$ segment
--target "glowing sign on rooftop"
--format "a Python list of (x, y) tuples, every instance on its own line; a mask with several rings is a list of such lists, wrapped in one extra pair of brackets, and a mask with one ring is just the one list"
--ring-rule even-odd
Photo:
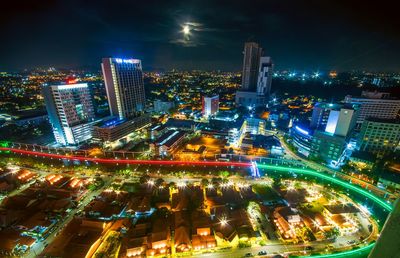
[(138, 59), (129, 59), (115, 58), (115, 61), (118, 63), (132, 64), (136, 64), (140, 63), (140, 60)]
[(87, 83), (81, 83), (77, 84), (73, 84), (59, 85), (55, 85), (55, 88), (56, 86), (58, 90), (70, 90), (80, 88), (86, 88), (88, 87)]

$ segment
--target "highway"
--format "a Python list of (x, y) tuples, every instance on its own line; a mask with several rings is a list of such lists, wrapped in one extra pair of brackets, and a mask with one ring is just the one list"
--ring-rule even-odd
[(127, 159), (114, 159), (98, 158), (79, 156), (65, 155), (49, 153), (44, 152), (27, 150), (12, 148), (0, 147), (0, 151), (10, 151), (17, 154), (31, 155), (37, 157), (43, 157), (64, 160), (78, 161), (99, 163), (106, 164), (127, 164), (150, 165), (176, 165), (199, 166), (217, 166), (225, 167), (229, 166), (244, 167), (250, 167), (252, 163), (244, 162), (236, 162), (214, 161), (189, 161), (167, 160), (149, 160)]

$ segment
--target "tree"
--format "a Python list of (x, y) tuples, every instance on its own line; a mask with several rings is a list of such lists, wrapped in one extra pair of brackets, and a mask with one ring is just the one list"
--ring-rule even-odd
[(159, 178), (155, 181), (155, 185), (158, 186), (162, 185), (165, 181), (163, 180), (165, 179)]
[(95, 184), (89, 184), (87, 187), (88, 190), (93, 191), (97, 189), (95, 188), (97, 188)]
[(336, 239), (340, 234), (340, 232), (338, 228), (336, 227), (329, 230), (325, 231), (324, 232), (324, 237), (327, 239)]
[(204, 187), (206, 187), (209, 183), (208, 179), (204, 178), (201, 180), (201, 185)]
[(222, 178), (218, 177), (213, 177), (211, 180), (213, 184), (218, 184), (222, 182)]
[(144, 184), (148, 182), (150, 178), (150, 176), (146, 175), (144, 175), (140, 177), (139, 182), (142, 184)]
[(272, 183), (273, 188), (278, 189), (281, 187), (282, 183), (281, 184), (281, 179), (279, 178), (274, 178), (273, 181), (273, 185)]
[(228, 171), (224, 170), (226, 171), (221, 171), (219, 174), (221, 177), (226, 178), (230, 175), (229, 171)]

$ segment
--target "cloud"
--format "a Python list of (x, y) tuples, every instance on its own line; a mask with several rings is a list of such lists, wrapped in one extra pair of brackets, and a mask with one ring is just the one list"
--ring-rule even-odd
[(181, 39), (174, 39), (169, 41), (169, 43), (179, 45), (185, 47), (196, 47), (201, 45), (205, 45), (204, 43), (200, 42), (196, 42), (192, 40), (184, 38), (179, 38)]
[[(179, 31), (179, 33), (176, 33), (176, 38), (170, 40), (169, 43), (179, 45), (185, 47), (197, 47), (203, 45), (207, 45), (205, 44), (206, 38), (210, 40), (210, 35), (205, 36), (200, 33), (201, 32), (212, 32), (219, 31), (219, 30), (215, 28), (211, 28), (207, 27), (203, 24), (198, 22), (183, 22), (185, 23), (181, 23), (182, 31)], [(185, 27), (189, 27), (190, 34), (184, 34), (183, 32), (183, 28)]]

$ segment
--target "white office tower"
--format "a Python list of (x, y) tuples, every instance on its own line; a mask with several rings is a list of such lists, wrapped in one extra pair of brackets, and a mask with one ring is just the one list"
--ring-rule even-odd
[(85, 141), (92, 137), (92, 132), (95, 115), (90, 92), (87, 83), (80, 83), (78, 84), (46, 85), (42, 88), (42, 92), (46, 106), (50, 122), (52, 126), (56, 142), (64, 146), (69, 145), (75, 145)]
[(117, 116), (121, 119), (127, 119), (136, 117), (143, 113), (145, 106), (145, 97), (143, 77), (141, 62), (139, 59), (104, 58), (102, 60), (102, 68), (110, 110), (112, 116)]
[(356, 122), (357, 112), (358, 111), (352, 108), (342, 108), (338, 110), (332, 110), (330, 111), (327, 123), (325, 130), (325, 132), (333, 134), (339, 136), (347, 137), (348, 135), (354, 127)]
[(272, 61), (270, 57), (265, 56), (260, 58), (260, 62), (259, 69), (257, 87), (257, 94), (260, 95), (264, 96), (269, 97), (271, 91), (271, 87), (273, 72), (273, 65)]

